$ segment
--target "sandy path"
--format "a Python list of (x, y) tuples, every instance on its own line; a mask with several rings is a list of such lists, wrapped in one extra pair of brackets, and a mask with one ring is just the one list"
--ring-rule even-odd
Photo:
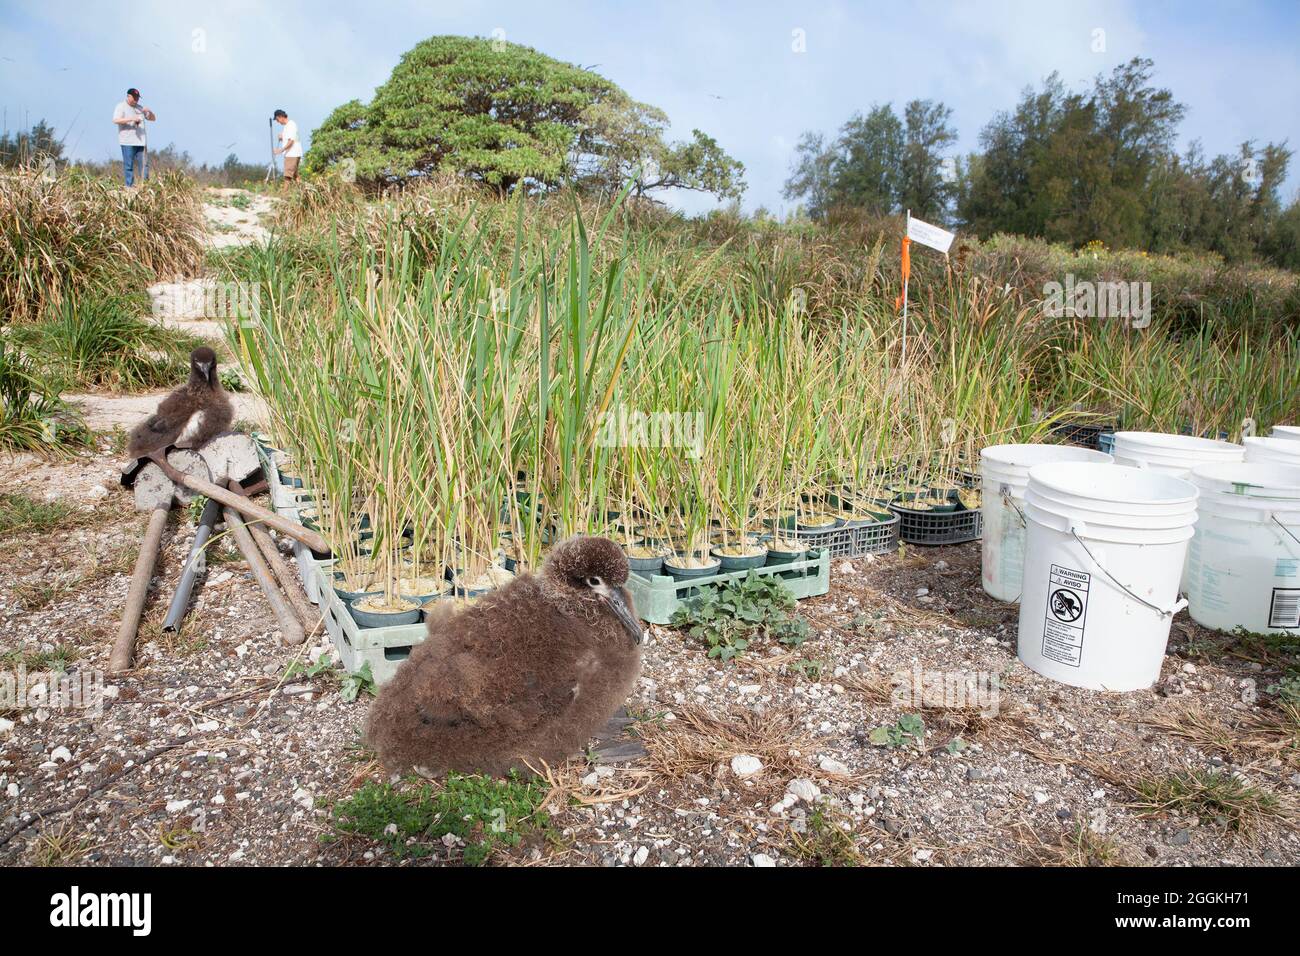
[[(170, 390), (162, 389), (145, 393), (128, 395), (100, 394), (66, 394), (62, 397), (79, 408), (88, 427), (97, 431), (110, 431), (118, 427), (128, 430), (155, 411), (161, 399), (167, 395)], [(243, 420), (263, 425), (267, 419), (267, 408), (260, 398), (246, 393), (229, 393), (235, 408), (236, 421)]]
[[(234, 283), (220, 283), (210, 276), (159, 282), (147, 287), (151, 300), (151, 319), (167, 327), (181, 329), (206, 338), (223, 339), (227, 318), (245, 315), (250, 311), (246, 291)], [(209, 248), (220, 249), (267, 242), (271, 233), (262, 225), (262, 217), (273, 212), (275, 199), (240, 189), (209, 189), (205, 191), (204, 215), (208, 228), (206, 244)]]
[[(153, 284), (148, 289), (153, 304), (148, 319), (169, 328), (178, 329), (207, 340), (224, 343), (229, 317), (246, 314), (247, 303), (240, 299), (240, 289), (219, 284), (212, 276)], [(274, 210), (274, 198), (239, 189), (208, 189), (205, 194), (204, 214), (209, 227), (207, 243), (213, 249), (267, 241), (270, 232), (261, 225), (261, 218)], [(110, 431), (119, 427), (127, 430), (155, 411), (158, 403), (168, 390), (162, 389), (147, 393), (124, 395), (108, 393), (64, 394), (61, 398), (80, 409), (89, 428), (98, 431)], [(236, 409), (236, 419), (262, 424), (267, 420), (266, 408), (259, 398), (246, 394), (230, 393)]]

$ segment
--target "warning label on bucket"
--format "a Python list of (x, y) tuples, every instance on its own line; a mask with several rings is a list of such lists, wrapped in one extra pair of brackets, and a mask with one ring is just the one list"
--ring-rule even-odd
[(1043, 635), (1042, 653), (1045, 658), (1076, 667), (1080, 666), (1091, 574), (1052, 564), (1050, 568), (1047, 605)]

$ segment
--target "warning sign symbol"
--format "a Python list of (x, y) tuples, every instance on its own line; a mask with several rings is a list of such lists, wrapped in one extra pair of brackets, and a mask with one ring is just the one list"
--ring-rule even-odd
[(1077, 668), (1081, 665), (1090, 581), (1090, 573), (1051, 564), (1043, 632), (1042, 654), (1048, 659)]
[(1063, 588), (1057, 588), (1049, 597), (1049, 608), (1054, 617), (1063, 622), (1071, 623), (1077, 620), (1083, 612), (1084, 605), (1079, 595), (1073, 591)]

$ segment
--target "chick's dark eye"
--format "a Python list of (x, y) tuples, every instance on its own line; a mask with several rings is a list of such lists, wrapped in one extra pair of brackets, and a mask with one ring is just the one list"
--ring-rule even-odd
[(602, 583), (601, 578), (593, 576), (585, 579), (585, 583), (590, 587), (594, 588), (599, 587)]

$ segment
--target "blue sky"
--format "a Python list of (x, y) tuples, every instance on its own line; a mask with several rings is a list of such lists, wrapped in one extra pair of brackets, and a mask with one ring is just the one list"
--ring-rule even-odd
[[(128, 86), (137, 86), (160, 118), (150, 131), (151, 146), (173, 142), (201, 161), (219, 162), (230, 152), (261, 162), (268, 151), (267, 116), (283, 106), (308, 134), (339, 102), (368, 98), (404, 52), (424, 37), (443, 33), (503, 37), (599, 71), (637, 98), (666, 109), (678, 137), (699, 126), (747, 166), (745, 208), (786, 209), (781, 192), (798, 136), (807, 128), (832, 132), (853, 112), (880, 102), (934, 97), (953, 107), (961, 153), (976, 148), (979, 130), (995, 111), (1012, 107), (1021, 89), (1056, 70), (1074, 87), (1138, 54), (1155, 60), (1158, 81), (1188, 107), (1181, 140), (1200, 139), (1209, 155), (1230, 151), (1245, 139), (1300, 142), (1300, 5), (1291, 0), (1270, 3), (1168, 2), (1149, 0), (846, 3), (792, 2), (537, 3), (452, 0), (277, 0), (273, 3), (136, 0), (126, 3), (6, 0), (0, 10), (0, 101), (10, 130), (44, 117), (65, 135), (71, 156), (104, 159), (117, 153), (111, 110)], [(693, 212), (713, 205), (704, 196), (673, 196), (674, 204)], [(1290, 199), (1300, 181), (1298, 157), (1283, 198)]]

